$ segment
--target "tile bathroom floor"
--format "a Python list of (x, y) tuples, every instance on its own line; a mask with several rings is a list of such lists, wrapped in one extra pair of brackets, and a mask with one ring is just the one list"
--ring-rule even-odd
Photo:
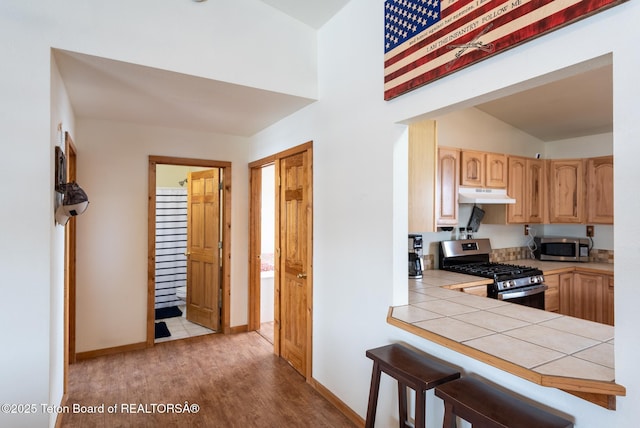
[(183, 314), (181, 317), (166, 318), (160, 320), (156, 320), (156, 322), (164, 321), (169, 329), (171, 336), (162, 338), (155, 339), (155, 343), (165, 342), (180, 339), (197, 336), (214, 333), (215, 331), (191, 322), (186, 319), (186, 306), (179, 306), (179, 307)]

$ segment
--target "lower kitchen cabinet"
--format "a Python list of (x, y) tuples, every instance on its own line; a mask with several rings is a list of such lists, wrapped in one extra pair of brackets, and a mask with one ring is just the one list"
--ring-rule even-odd
[(545, 310), (552, 312), (559, 312), (560, 308), (559, 283), (559, 274), (553, 275), (545, 275), (545, 284), (549, 287), (545, 292)]
[[(559, 313), (570, 316), (587, 320), (613, 325), (613, 277), (610, 275), (605, 275), (576, 271), (572, 273), (558, 274), (559, 290)], [(555, 275), (545, 277), (546, 282)]]

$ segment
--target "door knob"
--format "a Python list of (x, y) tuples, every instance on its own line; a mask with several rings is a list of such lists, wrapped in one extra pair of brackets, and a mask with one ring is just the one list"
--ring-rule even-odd
[(302, 279), (302, 278), (306, 278), (307, 276), (307, 274), (305, 273), (298, 273), (297, 276), (297, 278)]

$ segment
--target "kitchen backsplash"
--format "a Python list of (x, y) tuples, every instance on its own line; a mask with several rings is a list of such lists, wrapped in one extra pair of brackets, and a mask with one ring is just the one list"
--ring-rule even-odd
[[(493, 249), (490, 255), (490, 261), (492, 262), (507, 263), (515, 260), (533, 258), (528, 247), (524, 246), (525, 247), (516, 247), (497, 249)], [(613, 250), (608, 250), (592, 249), (590, 252), (590, 262), (603, 263), (613, 263), (614, 261)], [(426, 270), (435, 269), (435, 256), (432, 254), (427, 254), (423, 256), (424, 268)]]

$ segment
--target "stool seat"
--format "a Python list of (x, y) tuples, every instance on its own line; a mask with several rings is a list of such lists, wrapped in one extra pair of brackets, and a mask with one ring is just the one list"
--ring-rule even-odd
[(445, 409), (443, 428), (456, 428), (456, 415), (475, 426), (477, 425), (486, 428), (564, 428), (573, 427), (573, 423), (536, 407), (517, 398), (475, 379), (464, 377), (435, 387), (435, 395), (444, 401)]
[(425, 405), (426, 391), (445, 382), (459, 378), (460, 374), (457, 370), (398, 344), (392, 344), (366, 351), (366, 356), (374, 361), (365, 428), (370, 428), (374, 427), (381, 373), (384, 372), (398, 382), (399, 419), (401, 428), (410, 426), (407, 417), (407, 403), (406, 388), (408, 387), (414, 390), (416, 394), (415, 427), (420, 428), (425, 427)]

